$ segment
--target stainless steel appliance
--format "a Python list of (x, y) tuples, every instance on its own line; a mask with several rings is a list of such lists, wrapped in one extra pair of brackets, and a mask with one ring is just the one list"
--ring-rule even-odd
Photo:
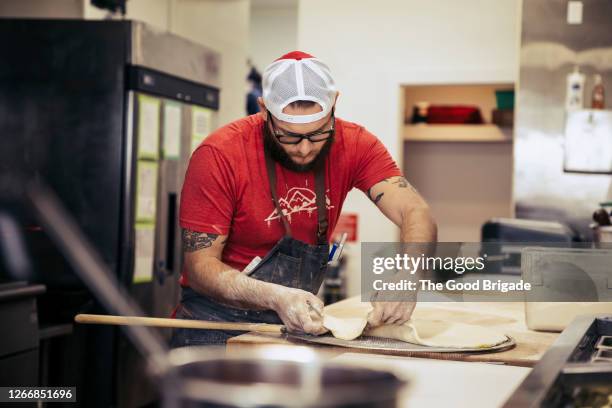
[(4, 386), (34, 386), (38, 384), (39, 366), (39, 339), (41, 335), (36, 317), (37, 313), (36, 296), (44, 292), (45, 288), (41, 285), (28, 285), (24, 282), (12, 282), (10, 283), (0, 283), (0, 321), (3, 327), (3, 334), (0, 338), (0, 383)]
[[(194, 147), (214, 128), (219, 101), (219, 80), (220, 58), (216, 52), (187, 40), (134, 21), (97, 21), (1, 19), (0, 34), (5, 40), (0, 45), (0, 134), (25, 147), (10, 170), (43, 179), (54, 190), (117, 279), (137, 302), (146, 315), (168, 317), (177, 301), (179, 272), (181, 266), (180, 233), (177, 221), (179, 196), (187, 161)], [(116, 328), (79, 327), (58, 353), (67, 357), (54, 363), (59, 373), (49, 381), (65, 382), (76, 381), (83, 395), (96, 396), (91, 400), (78, 400), (85, 406), (129, 406), (144, 405), (152, 400), (156, 391), (143, 374), (144, 362)], [(34, 219), (23, 223), (39, 281), (47, 286), (49, 292), (41, 301), (41, 319), (56, 322), (70, 321), (76, 312), (101, 310), (50, 241), (45, 230)]]
[(575, 319), (563, 332), (504, 405), (504, 408), (525, 407), (580, 407), (584, 406), (599, 407), (607, 406), (612, 399), (612, 315), (585, 315)]
[[(591, 95), (595, 82), (595, 74), (601, 74), (604, 84), (612, 84), (612, 61), (609, 57), (612, 50), (612, 32), (609, 25), (612, 20), (612, 3), (606, 0), (592, 0), (581, 2), (570, 2), (563, 0), (522, 0), (520, 62), (515, 121), (514, 164), (514, 194), (516, 217), (555, 221), (569, 225), (587, 239), (593, 237), (589, 226), (592, 209), (612, 196), (612, 176), (604, 174), (586, 174), (589, 170), (600, 171), (610, 167), (609, 138), (602, 141), (601, 135), (610, 124), (602, 120), (591, 121)], [(582, 113), (566, 110), (567, 77), (577, 65), (585, 77)], [(612, 92), (606, 92), (605, 107), (612, 108)], [(597, 111), (595, 116), (609, 117), (609, 111)], [(573, 132), (576, 126), (580, 129), (577, 135)], [(574, 8), (580, 8), (582, 12), (574, 12)]]

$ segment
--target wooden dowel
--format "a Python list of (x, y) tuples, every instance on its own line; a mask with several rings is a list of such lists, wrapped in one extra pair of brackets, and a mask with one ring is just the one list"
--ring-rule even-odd
[(212, 330), (249, 331), (264, 333), (274, 333), (279, 334), (285, 332), (285, 327), (282, 325), (259, 323), (227, 322), (219, 322), (199, 320), (194, 320), (162, 318), (131, 316), (100, 315), (90, 314), (79, 314), (75, 316), (76, 323), (89, 324), (120, 325), (131, 326), (143, 326), (173, 328), (182, 328)]

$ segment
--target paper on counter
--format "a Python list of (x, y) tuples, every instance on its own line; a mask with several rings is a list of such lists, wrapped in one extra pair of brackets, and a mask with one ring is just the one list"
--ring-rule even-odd
[(137, 163), (136, 198), (136, 213), (135, 218), (136, 222), (154, 222), (156, 218), (157, 186), (158, 182), (158, 166), (157, 162), (139, 161)]
[(159, 156), (160, 99), (140, 94), (138, 97), (138, 127), (137, 131), (138, 139), (138, 153), (137, 157), (140, 159), (144, 158), (157, 160)]
[(192, 106), (192, 127), (191, 150), (192, 153), (200, 144), (210, 133), (212, 129), (212, 111), (209, 109), (203, 108), (196, 106)]
[(163, 141), (163, 155), (165, 159), (178, 159), (180, 155), (181, 129), (182, 120), (181, 115), (181, 105), (177, 103), (169, 101), (164, 101)]
[(155, 224), (149, 223), (143, 224), (138, 222), (135, 226), (135, 237), (134, 266), (133, 283), (143, 283), (153, 281), (154, 260)]

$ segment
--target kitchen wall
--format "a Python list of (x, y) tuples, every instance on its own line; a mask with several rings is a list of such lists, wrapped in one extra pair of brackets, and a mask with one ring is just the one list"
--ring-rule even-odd
[(49, 18), (81, 18), (83, 15), (83, 0), (2, 0), (0, 3), (0, 17), (25, 17), (40, 18), (44, 17)]
[[(298, 9), (298, 47), (319, 57), (330, 65), (340, 91), (337, 113), (340, 117), (363, 124), (380, 138), (397, 161), (401, 161), (402, 97), (400, 84), (486, 83), (511, 83), (516, 80), (518, 63), (519, 0), (441, 0), (430, 2), (411, 0), (380, 0), (375, 2), (347, 0), (301, 0)], [(394, 241), (398, 238), (397, 228), (387, 221), (361, 192), (354, 192), (349, 196), (344, 211), (358, 212), (360, 217), (360, 240), (365, 241)], [(349, 294), (359, 293), (360, 277), (359, 253), (353, 245), (349, 250)]]
[(520, 60), (520, 78), (517, 96), (518, 109), (516, 113), (514, 189), (517, 217), (556, 220), (566, 222), (588, 238), (590, 234), (589, 225), (592, 212), (598, 207), (598, 203), (612, 198), (612, 177), (605, 175), (563, 173), (566, 77), (576, 64), (580, 65), (581, 71), (587, 74), (585, 104), (590, 106), (593, 73), (600, 72), (607, 87), (606, 104), (609, 110), (612, 106), (612, 3), (607, 0), (584, 0), (583, 24), (567, 24), (567, 0), (524, 0)]
[(208, 46), (221, 53), (221, 101), (219, 115), (219, 126), (245, 116), (246, 96), (246, 85), (248, 49), (249, 17), (249, 0), (176, 0), (171, 27), (172, 32)]
[[(145, 22), (161, 29), (169, 29), (169, 12), (176, 2), (176, 0), (129, 0), (126, 4), (126, 18), (130, 19), (134, 19)], [(83, 9), (83, 17), (86, 19), (103, 19), (108, 15), (108, 11), (100, 9), (92, 5), (89, 0), (81, 0)]]
[(282, 55), (297, 48), (297, 24), (298, 0), (283, 0), (279, 1), (261, 0), (251, 0), (250, 26), (249, 33), (249, 55), (255, 67), (261, 72), (273, 61)]

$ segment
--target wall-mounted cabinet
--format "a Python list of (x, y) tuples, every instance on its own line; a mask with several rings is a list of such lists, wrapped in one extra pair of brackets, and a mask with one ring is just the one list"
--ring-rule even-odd
[(404, 122), (403, 139), (408, 141), (423, 142), (427, 141), (436, 142), (511, 142), (514, 111), (514, 104), (513, 95), (514, 85), (507, 83), (496, 84), (438, 85), (412, 85), (403, 87), (404, 115)]
[[(438, 237), (440, 241), (454, 242), (459, 241), (470, 242), (479, 241), (481, 225), (492, 217), (512, 217), (512, 170), (513, 162), (512, 125), (513, 109), (505, 109), (500, 123), (498, 109), (494, 123), (494, 113), (498, 108), (496, 90), (513, 90), (513, 84), (499, 83), (482, 85), (419, 85), (402, 87), (404, 108), (404, 125), (401, 136), (403, 148), (403, 170), (406, 177), (426, 199), (438, 224)], [(420, 123), (414, 123), (415, 106), (422, 107), (424, 102), (434, 107), (459, 108), (450, 112), (450, 119), (444, 116), (445, 109), (438, 109), (430, 120), (435, 122), (465, 118), (468, 123), (429, 123), (421, 118), (416, 117)]]

